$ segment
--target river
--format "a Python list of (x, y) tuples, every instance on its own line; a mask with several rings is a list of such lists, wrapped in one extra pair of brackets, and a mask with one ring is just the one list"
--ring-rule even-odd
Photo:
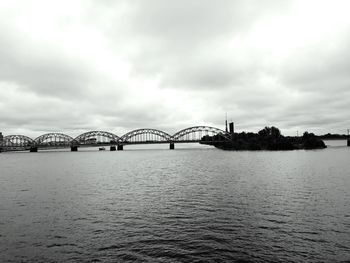
[(125, 147), (123, 151), (112, 152), (85, 149), (78, 152), (58, 151), (31, 153), (0, 153), (0, 262), (345, 262), (350, 260), (350, 147), (346, 147), (344, 141), (327, 142), (329, 147), (323, 150), (271, 152), (265, 151), (224, 151), (206, 146), (194, 145), (176, 145), (176, 150), (168, 150), (168, 145), (152, 147)]

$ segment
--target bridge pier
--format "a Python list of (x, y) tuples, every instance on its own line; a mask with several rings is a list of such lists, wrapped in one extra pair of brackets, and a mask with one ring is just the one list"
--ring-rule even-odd
[(350, 139), (347, 139), (347, 146), (350, 146)]
[(116, 146), (110, 146), (110, 151), (116, 151)]
[(122, 151), (123, 149), (123, 145), (118, 145), (117, 148), (118, 151)]
[(170, 143), (169, 148), (170, 150), (174, 150), (175, 148), (175, 144), (174, 143)]
[(36, 147), (31, 147), (30, 150), (30, 152), (38, 152), (38, 148)]
[(78, 146), (71, 146), (71, 151), (74, 152), (78, 151)]

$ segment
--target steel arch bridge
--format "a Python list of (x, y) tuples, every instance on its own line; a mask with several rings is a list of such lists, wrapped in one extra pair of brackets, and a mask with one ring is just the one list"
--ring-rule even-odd
[(72, 141), (73, 144), (81, 145), (100, 144), (117, 144), (120, 138), (120, 137), (112, 133), (105, 131), (89, 131), (78, 136), (73, 140)]
[(172, 136), (165, 132), (155, 129), (147, 128), (143, 128), (145, 129), (138, 129), (127, 133), (120, 138), (119, 142), (123, 144), (128, 144), (135, 143), (133, 144), (144, 143), (160, 143), (171, 142), (172, 140)]
[(220, 129), (214, 127), (206, 126), (193, 126), (195, 127), (190, 127), (182, 130), (176, 133), (172, 136), (174, 142), (197, 142), (201, 141), (203, 137), (208, 136), (214, 136), (220, 134), (221, 134), (226, 138), (228, 139), (226, 132)]
[(22, 135), (8, 135), (3, 138), (3, 142), (2, 140), (0, 147), (1, 146), (8, 149), (12, 149), (29, 148), (34, 144), (34, 140), (26, 136)]
[(3, 139), (0, 143), (0, 150), (10, 151), (13, 150), (24, 150), (29, 149), (36, 152), (38, 148), (67, 148), (71, 147), (71, 151), (77, 151), (78, 147), (90, 147), (106, 145), (109, 145), (114, 151), (117, 145), (119, 150), (123, 150), (123, 145), (134, 144), (145, 144), (170, 143), (170, 149), (174, 149), (174, 143), (189, 143), (211, 141), (223, 141), (230, 140), (231, 136), (232, 135), (218, 128), (207, 126), (193, 126), (179, 131), (172, 135), (160, 130), (149, 128), (137, 129), (129, 132), (120, 137), (113, 133), (105, 131), (90, 131), (79, 135), (75, 138), (62, 133), (49, 133), (39, 136), (35, 140), (23, 135), (10, 135), (3, 137)]
[(41, 147), (59, 147), (70, 146), (73, 139), (71, 136), (61, 133), (48, 133), (37, 137), (34, 141), (34, 145), (32, 146)]

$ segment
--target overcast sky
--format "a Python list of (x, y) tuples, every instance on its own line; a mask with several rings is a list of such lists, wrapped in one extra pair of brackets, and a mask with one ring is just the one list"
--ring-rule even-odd
[(285, 134), (297, 134), (306, 130), (317, 133), (345, 133), (350, 126), (350, 0), (303, 0), (299, 1), (277, 0), (182, 0), (172, 1), (158, 0), (92, 1), (86, 0), (32, 1), (0, 0), (0, 130), (5, 134), (22, 134), (34, 137), (52, 131), (63, 132), (73, 136), (89, 130), (104, 130), (113, 132), (119, 135), (136, 128), (156, 128), (171, 133), (186, 127), (198, 125), (209, 125), (224, 129), (225, 112), (234, 121), (238, 131), (257, 131), (265, 126), (275, 125)]

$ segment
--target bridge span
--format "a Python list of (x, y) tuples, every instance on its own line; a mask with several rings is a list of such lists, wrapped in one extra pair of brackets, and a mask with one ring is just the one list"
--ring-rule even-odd
[(119, 150), (123, 150), (124, 146), (135, 144), (159, 144), (164, 143), (169, 144), (169, 149), (175, 149), (175, 143), (200, 143), (220, 141), (224, 141), (230, 139), (230, 133), (224, 131), (218, 128), (207, 126), (193, 126), (179, 131), (172, 135), (160, 130), (149, 128), (138, 129), (128, 132), (121, 136), (115, 134), (107, 131), (91, 131), (81, 134), (74, 138), (66, 134), (60, 133), (46, 133), (34, 139), (24, 135), (8, 135), (0, 138), (0, 151), (19, 151), (28, 150), (32, 152), (36, 152), (40, 149), (58, 149), (69, 148), (73, 151), (78, 151), (78, 148), (83, 147), (96, 147), (109, 146), (111, 151)]

